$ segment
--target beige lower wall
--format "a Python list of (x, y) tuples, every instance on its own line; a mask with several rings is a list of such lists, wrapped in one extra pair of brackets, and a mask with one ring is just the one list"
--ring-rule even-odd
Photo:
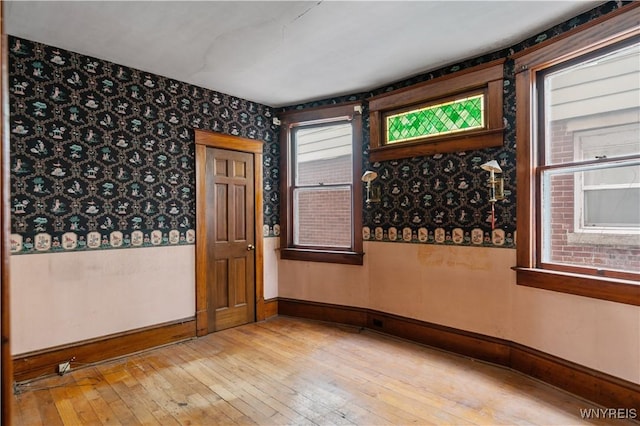
[(193, 245), (188, 246), (160, 247), (11, 256), (11, 346), (13, 354), (18, 354), (98, 337), (194, 316), (195, 310), (195, 249)]
[(567, 360), (640, 384), (640, 307), (626, 305), (515, 285), (515, 274), (510, 268), (515, 265), (516, 251), (511, 249), (464, 247), (399, 243), (365, 242), (365, 265), (355, 266), (281, 260), (278, 264), (278, 293), (282, 297), (368, 308), (513, 341)]
[(291, 260), (278, 260), (278, 297), (299, 299), (334, 304), (346, 305), (356, 307), (369, 307), (369, 262), (365, 255), (364, 266), (359, 266), (317, 262), (306, 262)]
[(272, 299), (278, 297), (278, 266), (280, 239), (275, 237), (271, 237), (269, 238), (264, 238), (264, 244), (263, 257), (264, 261), (263, 268), (264, 273), (263, 274), (264, 298), (266, 300)]
[(640, 384), (640, 307), (516, 285), (516, 289), (511, 318), (514, 332), (511, 340), (603, 372)]
[(377, 243), (365, 243), (370, 266), (370, 279), (369, 286), (370, 308), (403, 316), (502, 338), (510, 338), (510, 322), (503, 320), (509, 316), (512, 287), (508, 284), (516, 278), (510, 267), (514, 265), (516, 253), (512, 250), (500, 249), (487, 249), (419, 244)]

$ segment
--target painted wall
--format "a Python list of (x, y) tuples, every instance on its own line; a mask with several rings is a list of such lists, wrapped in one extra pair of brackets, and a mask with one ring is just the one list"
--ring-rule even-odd
[(11, 275), (12, 353), (17, 354), (93, 338), (170, 321), (193, 317), (195, 310), (195, 245), (187, 245), (176, 247), (160, 247), (141, 249), (110, 250), (11, 256)]
[(515, 264), (515, 250), (483, 249), (422, 244), (404, 244), (365, 242), (364, 266), (339, 265), (281, 260), (279, 266), (279, 296), (283, 297), (367, 308), (502, 338), (509, 339), (511, 332), (507, 319), (510, 315), (513, 290), (511, 283), (515, 281), (514, 272), (509, 269)]
[(612, 375), (640, 384), (640, 307), (514, 285), (515, 289), (510, 320), (513, 331), (511, 340)]
[(264, 300), (273, 299), (278, 297), (278, 293), (279, 271), (278, 267), (280, 240), (279, 238), (264, 238), (263, 256), (264, 256), (263, 272), (264, 292)]

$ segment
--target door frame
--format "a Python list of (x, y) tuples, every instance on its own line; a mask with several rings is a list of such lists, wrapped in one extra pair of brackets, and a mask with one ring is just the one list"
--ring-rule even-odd
[(263, 141), (256, 140), (209, 131), (195, 129), (195, 166), (196, 200), (196, 286), (195, 290), (196, 298), (196, 336), (203, 336), (208, 334), (209, 325), (208, 321), (207, 270), (205, 263), (208, 258), (208, 248), (206, 242), (207, 229), (206, 216), (206, 176), (205, 161), (207, 148), (215, 148), (249, 153), (253, 154), (254, 176), (255, 254), (255, 313), (256, 321), (264, 320), (266, 316), (265, 312), (263, 272), (263, 170), (262, 164), (263, 158)]

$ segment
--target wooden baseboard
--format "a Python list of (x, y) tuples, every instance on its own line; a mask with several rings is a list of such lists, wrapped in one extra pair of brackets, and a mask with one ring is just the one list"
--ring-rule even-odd
[(511, 357), (509, 367), (515, 370), (597, 403), (607, 408), (635, 408), (636, 412), (640, 413), (640, 385), (621, 379), (526, 346), (511, 342)]
[(640, 413), (640, 385), (606, 374), (514, 342), (426, 322), (368, 309), (285, 298), (278, 298), (278, 314), (283, 315), (352, 325), (366, 328), (449, 351), (454, 353), (489, 362), (512, 369), (548, 383), (608, 408), (634, 408)]
[(278, 301), (277, 297), (272, 299), (268, 299), (264, 300), (264, 319), (267, 319), (271, 317), (276, 316), (278, 313)]
[(325, 321), (351, 325), (364, 328), (367, 324), (367, 310), (359, 308), (315, 302), (290, 299), (282, 298), (278, 298), (278, 315), (283, 315)]
[(42, 376), (56, 374), (58, 365), (73, 358), (75, 360), (70, 364), (73, 370), (75, 361), (77, 366), (108, 360), (166, 344), (179, 342), (196, 336), (196, 323), (194, 317), (175, 321), (115, 334), (93, 339), (14, 356), (13, 361), (14, 381), (19, 382)]

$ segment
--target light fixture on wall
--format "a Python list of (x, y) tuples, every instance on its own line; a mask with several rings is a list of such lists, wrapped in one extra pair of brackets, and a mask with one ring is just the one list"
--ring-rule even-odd
[(496, 160), (491, 160), (479, 166), (485, 171), (489, 171), (490, 175), (489, 179), (490, 195), (489, 201), (491, 204), (491, 217), (492, 231), (495, 227), (495, 202), (504, 198), (504, 178), (496, 178), (496, 173), (503, 173), (501, 168)]
[(373, 171), (368, 170), (362, 175), (361, 181), (366, 183), (366, 199), (365, 201), (368, 206), (371, 203), (375, 203), (380, 202), (380, 188), (376, 186), (373, 186), (372, 182), (378, 177), (377, 173)]

